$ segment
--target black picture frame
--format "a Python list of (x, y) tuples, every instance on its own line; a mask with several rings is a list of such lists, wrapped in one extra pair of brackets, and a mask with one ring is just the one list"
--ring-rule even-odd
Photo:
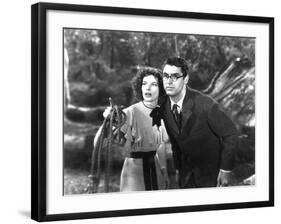
[[(217, 14), (176, 11), (169, 11), (145, 9), (110, 7), (66, 4), (46, 3), (38, 3), (31, 6), (31, 23), (32, 27), (31, 34), (32, 83), (31, 84), (32, 88), (31, 93), (32, 97), (31, 120), (32, 132), (31, 179), (31, 218), (38, 221), (68, 220), (105, 217), (127, 216), (138, 215), (169, 213), (215, 210), (260, 207), (274, 206), (274, 18), (268, 17), (261, 17), (234, 15)], [(46, 52), (47, 44), (47, 13), (49, 10), (88, 13), (123, 14), (121, 15), (162, 17), (171, 18), (183, 18), (222, 21), (256, 23), (269, 25), (269, 31), (268, 35), (269, 39), (269, 56), (268, 60), (269, 66), (269, 123), (269, 183), (268, 200), (262, 201), (235, 203), (212, 204), (189, 206), (181, 206), (150, 208), (144, 208), (124, 210), (103, 211), (71, 213), (55, 214), (47, 214), (46, 210), (47, 200), (46, 198), (47, 188), (46, 178), (47, 174), (46, 163), (47, 143), (47, 128), (48, 124), (47, 115), (47, 86), (46, 82), (47, 58)]]

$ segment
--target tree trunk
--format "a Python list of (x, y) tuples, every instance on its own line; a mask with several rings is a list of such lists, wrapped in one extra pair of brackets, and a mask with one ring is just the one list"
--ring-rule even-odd
[(114, 43), (113, 38), (115, 37), (111, 36), (111, 43), (110, 47), (111, 45), (110, 56), (110, 68), (113, 69), (114, 65)]
[(64, 49), (64, 110), (66, 110), (67, 106), (70, 102), (70, 93), (68, 77), (69, 60), (68, 53), (66, 49)]
[(174, 36), (175, 52), (177, 57), (181, 56), (179, 54), (179, 53), (177, 41), (177, 35)]

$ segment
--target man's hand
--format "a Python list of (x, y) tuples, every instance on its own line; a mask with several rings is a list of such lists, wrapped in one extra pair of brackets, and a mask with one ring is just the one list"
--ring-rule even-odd
[(230, 171), (226, 171), (220, 170), (217, 178), (217, 187), (221, 187), (228, 186), (230, 183), (231, 176), (231, 172)]

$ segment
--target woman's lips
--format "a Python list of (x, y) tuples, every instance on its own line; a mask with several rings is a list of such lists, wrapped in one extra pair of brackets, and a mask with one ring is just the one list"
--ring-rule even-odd
[(153, 94), (150, 93), (145, 93), (145, 96), (149, 97)]

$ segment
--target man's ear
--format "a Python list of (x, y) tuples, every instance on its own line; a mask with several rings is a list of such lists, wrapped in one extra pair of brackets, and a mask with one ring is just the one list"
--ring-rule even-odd
[(184, 84), (187, 85), (189, 80), (189, 75), (187, 75), (184, 79)]

